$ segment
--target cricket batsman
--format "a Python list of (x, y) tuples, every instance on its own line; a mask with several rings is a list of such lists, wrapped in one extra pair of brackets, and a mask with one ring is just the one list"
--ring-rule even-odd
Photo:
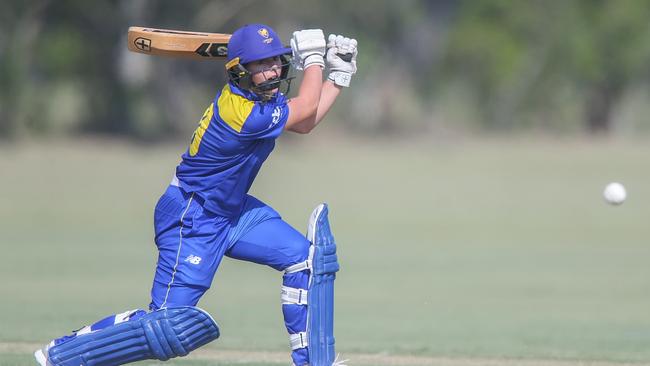
[[(211, 316), (196, 305), (210, 286), (223, 256), (266, 265), (283, 272), (281, 306), (292, 352), (291, 357), (295, 366), (327, 366), (343, 364), (334, 357), (333, 316), (333, 281), (339, 268), (334, 240), (330, 231), (327, 205), (320, 204), (311, 215), (306, 238), (284, 221), (274, 209), (248, 193), (256, 175), (274, 147), (276, 139), (284, 130), (306, 135), (319, 124), (356, 71), (357, 41), (346, 37), (331, 34), (326, 42), (322, 29), (310, 29), (293, 32), (289, 47), (285, 47), (277, 33), (265, 24), (250, 24), (235, 30), (229, 42), (225, 68), (229, 80), (206, 109), (176, 170), (172, 181), (156, 205), (154, 216), (155, 242), (159, 252), (148, 311), (137, 309), (109, 316), (72, 334), (54, 340), (34, 354), (40, 366), (113, 366), (146, 359), (166, 360), (183, 355), (219, 337), (219, 328)], [(304, 73), (296, 98), (286, 97), (291, 80), (289, 71), (292, 64)], [(324, 82), (323, 75), (325, 68), (329, 72)]]

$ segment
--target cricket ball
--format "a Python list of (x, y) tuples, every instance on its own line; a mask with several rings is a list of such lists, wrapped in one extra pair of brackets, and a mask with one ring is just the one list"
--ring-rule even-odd
[(616, 182), (612, 182), (607, 185), (603, 191), (603, 195), (606, 202), (613, 205), (618, 205), (622, 204), (625, 200), (627, 195), (625, 187), (620, 183)]

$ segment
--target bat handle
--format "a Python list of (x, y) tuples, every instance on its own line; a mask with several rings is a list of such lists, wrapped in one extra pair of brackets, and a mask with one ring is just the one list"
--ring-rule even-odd
[(342, 60), (346, 62), (350, 62), (352, 59), (353, 55), (352, 53), (340, 54), (342, 53), (337, 53), (337, 57), (338, 55)]

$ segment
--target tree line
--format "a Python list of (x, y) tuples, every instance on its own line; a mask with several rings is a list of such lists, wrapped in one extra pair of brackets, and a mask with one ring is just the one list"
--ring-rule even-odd
[[(154, 141), (189, 133), (225, 78), (222, 62), (155, 58), (126, 52), (126, 29), (131, 25), (227, 33), (246, 23), (261, 22), (274, 27), (287, 43), (293, 29), (320, 27), (327, 33), (341, 33), (359, 39), (358, 73), (331, 118), (342, 128), (362, 134), (403, 134), (452, 129), (475, 131), (506, 131), (535, 130), (578, 133), (609, 133), (615, 113), (632, 94), (646, 99), (650, 84), (650, 0), (502, 0), (308, 1), (255, 0), (197, 1), (113, 0), (94, 1), (70, 0), (7, 0), (0, 3), (0, 135), (4, 140), (29, 135), (107, 134)], [(642, 130), (645, 123), (641, 114), (635, 128)]]

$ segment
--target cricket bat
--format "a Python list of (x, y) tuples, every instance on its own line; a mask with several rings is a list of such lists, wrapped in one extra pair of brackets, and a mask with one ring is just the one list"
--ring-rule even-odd
[(227, 45), (231, 35), (229, 34), (196, 32), (140, 27), (134, 27), (128, 28), (128, 47), (129, 51), (152, 55), (174, 57), (180, 57), (205, 60), (214, 59), (225, 59), (227, 55)]

